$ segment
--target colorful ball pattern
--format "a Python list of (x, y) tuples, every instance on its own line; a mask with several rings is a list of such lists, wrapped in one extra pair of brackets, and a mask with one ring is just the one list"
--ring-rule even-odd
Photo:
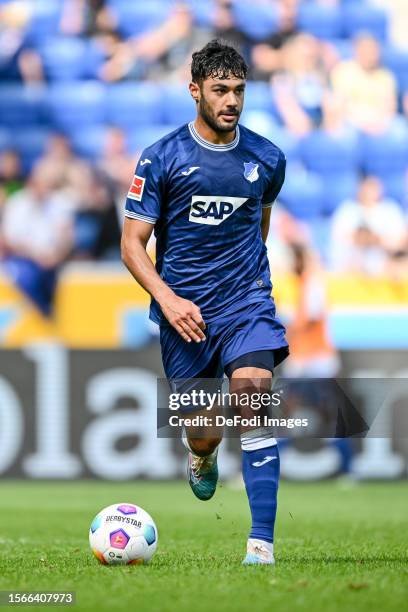
[(158, 539), (157, 527), (149, 514), (139, 506), (129, 503), (117, 503), (109, 506), (100, 511), (92, 521), (89, 532), (89, 540), (91, 549), (96, 558), (103, 564), (109, 565), (144, 564), (148, 563), (156, 551)]

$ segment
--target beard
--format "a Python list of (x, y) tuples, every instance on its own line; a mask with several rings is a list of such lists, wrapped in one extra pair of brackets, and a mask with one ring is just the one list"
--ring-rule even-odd
[(199, 102), (199, 112), (201, 116), (207, 125), (216, 132), (226, 133), (229, 132), (234, 131), (238, 123), (240, 115), (240, 111), (236, 111), (236, 120), (228, 124), (224, 124), (214, 113), (211, 107), (207, 102), (203, 95)]

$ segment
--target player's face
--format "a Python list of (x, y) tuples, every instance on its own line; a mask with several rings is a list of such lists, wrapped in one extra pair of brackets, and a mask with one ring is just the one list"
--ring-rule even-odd
[(237, 124), (242, 111), (244, 100), (245, 80), (235, 78), (225, 79), (207, 78), (200, 86), (198, 92), (198, 111), (204, 121), (216, 132), (229, 132), (235, 130)]

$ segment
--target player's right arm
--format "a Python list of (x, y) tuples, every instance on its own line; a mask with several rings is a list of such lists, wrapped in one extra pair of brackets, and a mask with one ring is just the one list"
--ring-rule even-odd
[(164, 174), (160, 160), (150, 150), (148, 154), (143, 153), (136, 169), (136, 173), (127, 197), (125, 211), (125, 219), (122, 236), (121, 249), (123, 262), (136, 280), (158, 303), (166, 319), (188, 343), (192, 340), (199, 342), (205, 339), (204, 333), (205, 325), (201, 315), (199, 307), (192, 302), (176, 295), (172, 289), (166, 284), (157, 272), (151, 260), (146, 251), (146, 247), (154, 226), (160, 215)]
[(205, 325), (198, 307), (192, 302), (176, 295), (170, 287), (160, 277), (146, 251), (146, 247), (154, 225), (140, 220), (125, 218), (121, 244), (122, 260), (134, 278), (157, 302), (167, 320), (187, 342), (206, 340), (203, 332)]

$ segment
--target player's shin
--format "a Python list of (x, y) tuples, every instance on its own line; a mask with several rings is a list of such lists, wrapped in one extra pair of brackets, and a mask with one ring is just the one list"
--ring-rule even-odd
[(268, 428), (259, 428), (241, 434), (242, 460), (242, 472), (251, 512), (252, 524), (248, 542), (247, 555), (245, 562), (274, 563), (273, 552), (274, 530), (277, 507), (277, 496), (279, 477), (279, 454), (276, 442)]

